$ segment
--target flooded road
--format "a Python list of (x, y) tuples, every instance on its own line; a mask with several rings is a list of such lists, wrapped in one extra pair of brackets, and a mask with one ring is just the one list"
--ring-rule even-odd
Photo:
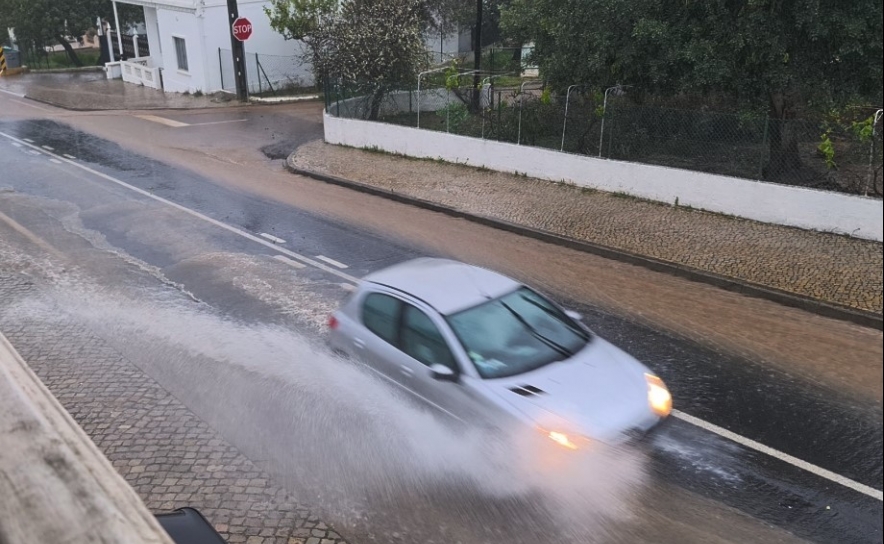
[[(0, 212), (13, 221), (0, 221), (0, 274), (29, 277), (37, 287), (27, 294), (4, 294), (0, 312), (0, 328), (14, 323), (71, 319), (84, 324), (181, 401), (306, 504), (316, 509), (352, 542), (781, 542), (803, 539), (820, 542), (881, 542), (882, 501), (825, 477), (826, 470), (879, 493), (882, 486), (882, 408), (753, 359), (700, 344), (602, 310), (578, 297), (557, 296), (559, 301), (582, 312), (588, 325), (650, 366), (669, 383), (678, 410), (785, 454), (779, 459), (675, 417), (642, 447), (615, 451), (599, 448), (561, 466), (547, 467), (548, 459), (530, 450), (513, 452), (473, 431), (451, 428), (350, 364), (328, 355), (321, 339), (326, 318), (363, 274), (415, 256), (447, 254), (404, 243), (400, 238), (227, 187), (201, 175), (152, 160), (59, 123), (26, 121), (1, 124), (0, 159)], [(787, 461), (792, 456), (822, 470), (813, 472)]]

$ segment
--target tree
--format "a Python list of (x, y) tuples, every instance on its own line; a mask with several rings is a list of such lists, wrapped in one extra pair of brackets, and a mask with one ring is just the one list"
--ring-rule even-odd
[(502, 24), (507, 34), (515, 39), (535, 42), (532, 58), (550, 84), (561, 89), (572, 83), (589, 83), (601, 89), (619, 83), (630, 84), (646, 93), (665, 96), (680, 94), (727, 96), (743, 110), (766, 110), (772, 120), (769, 135), (772, 156), (765, 172), (771, 179), (798, 165), (797, 147), (784, 131), (782, 122), (809, 108), (824, 111), (857, 103), (881, 103), (882, 59), (882, 5), (881, 0), (849, 0), (825, 3), (821, 0), (709, 0), (702, 2), (677, 2), (669, 0), (515, 0), (502, 13)]
[[(82, 67), (82, 63), (67, 39), (81, 36), (94, 26), (97, 16), (113, 21), (113, 11), (111, 3), (106, 0), (73, 0), (60, 2), (56, 0), (0, 0), (0, 10), (5, 24), (14, 29), (17, 41), (23, 49), (40, 48), (54, 42), (61, 44), (73, 65)], [(120, 5), (121, 23), (134, 22), (143, 19), (143, 10), (137, 7), (125, 7)]]
[(271, 8), (267, 10), (272, 26), (288, 39), (300, 39), (307, 45), (315, 76), (319, 80), (329, 77), (336, 77), (370, 95), (370, 104), (365, 113), (371, 119), (377, 119), (384, 94), (391, 90), (413, 84), (419, 71), (427, 66), (429, 60), (423, 36), (432, 16), (423, 0), (343, 0), (339, 3), (332, 0), (274, 0)]

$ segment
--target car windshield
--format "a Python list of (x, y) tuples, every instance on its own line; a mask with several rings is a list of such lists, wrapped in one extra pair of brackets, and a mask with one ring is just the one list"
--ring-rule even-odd
[(449, 316), (447, 321), (461, 342), (481, 377), (487, 379), (507, 377), (530, 371), (554, 362), (568, 358), (583, 348), (591, 337), (587, 332), (548, 300), (528, 288), (523, 287), (509, 294)]

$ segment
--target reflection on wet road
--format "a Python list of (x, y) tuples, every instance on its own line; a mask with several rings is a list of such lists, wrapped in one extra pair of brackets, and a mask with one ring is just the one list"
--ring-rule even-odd
[[(688, 519), (678, 500), (719, 516), (729, 507), (804, 538), (821, 542), (881, 541), (882, 502), (679, 420), (673, 420), (636, 452), (595, 452), (562, 480), (538, 477), (536, 457), (511, 466), (495, 462), (506, 457), (479, 436), (457, 434), (315, 346), (326, 316), (347, 293), (346, 280), (427, 252), (385, 236), (217, 185), (209, 179), (144, 158), (62, 124), (46, 122), (0, 123), (0, 131), (16, 139), (0, 138), (0, 211), (67, 257), (66, 269), (38, 267), (26, 250), (10, 242), (3, 250), (4, 263), (42, 275), (65, 311), (86, 322), (245, 452), (339, 524), (366, 536), (365, 541), (390, 542), (393, 530), (414, 542), (535, 542), (539, 540), (646, 542), (678, 541), (679, 532), (657, 534), (647, 526), (659, 518)], [(591, 328), (648, 364), (668, 381), (678, 409), (879, 491), (882, 486), (882, 428), (880, 407), (866, 407), (805, 380), (737, 356), (718, 352), (568, 299), (561, 302), (582, 312)], [(66, 158), (231, 227), (224, 228), (64, 162)], [(275, 246), (324, 266), (295, 266), (273, 258)], [(761, 537), (731, 519), (733, 541), (751, 541)], [(20, 312), (48, 312), (37, 303), (24, 299), (8, 306)], [(40, 146), (51, 146), (54, 158), (41, 152)]]

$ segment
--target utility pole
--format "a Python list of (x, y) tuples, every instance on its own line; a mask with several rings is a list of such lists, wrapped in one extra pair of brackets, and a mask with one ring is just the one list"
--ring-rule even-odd
[(230, 35), (236, 91), (237, 98), (244, 102), (248, 100), (248, 91), (244, 44), (234, 36), (233, 26), (235, 21), (239, 18), (237, 0), (227, 0), (229, 22), (228, 27), (228, 31)]
[(481, 106), (480, 101), (480, 92), (479, 88), (480, 82), (481, 58), (482, 54), (482, 28), (483, 0), (476, 0), (476, 25), (474, 51), (474, 72), (473, 84), (474, 88), (473, 93), (472, 108), (474, 112), (478, 112)]

